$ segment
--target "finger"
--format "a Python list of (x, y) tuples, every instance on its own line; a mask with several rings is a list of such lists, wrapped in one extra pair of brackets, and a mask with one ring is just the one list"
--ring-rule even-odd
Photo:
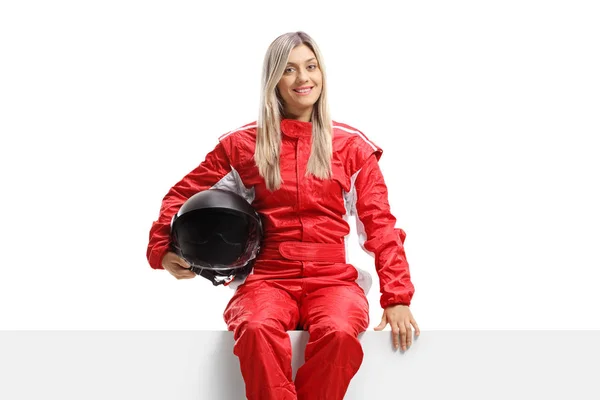
[(407, 341), (407, 332), (405, 327), (403, 324), (399, 324), (400, 335), (401, 347), (403, 351), (406, 351)]
[(192, 278), (196, 276), (196, 273), (193, 271), (189, 269), (183, 269), (182, 268), (181, 273), (187, 277), (188, 277)]
[(380, 331), (384, 329), (387, 324), (387, 319), (385, 315), (386, 314), (384, 314), (379, 325), (373, 329), (376, 331)]
[(176, 262), (178, 266), (184, 269), (188, 269), (188, 271), (191, 267), (185, 260), (181, 259), (180, 259), (176, 261)]
[(169, 265), (170, 269), (174, 272), (178, 274), (184, 273), (187, 274), (190, 272), (194, 273), (189, 269), (191, 268), (187, 268), (178, 262), (176, 261), (173, 262), (173, 263)]
[(420, 334), (420, 329), (417, 323), (414, 319), (411, 319), (411, 323), (415, 329), (415, 336), (419, 336)]
[(396, 347), (396, 350), (399, 346), (399, 338), (400, 330), (398, 325), (396, 324), (395, 323), (392, 327), (393, 343), (395, 349)]
[(177, 266), (175, 271), (173, 271), (173, 275), (178, 279), (189, 279), (195, 277), (196, 275), (193, 271), (186, 269)]
[(408, 349), (412, 344), (412, 329), (409, 321), (406, 321), (405, 323), (406, 335), (406, 345)]

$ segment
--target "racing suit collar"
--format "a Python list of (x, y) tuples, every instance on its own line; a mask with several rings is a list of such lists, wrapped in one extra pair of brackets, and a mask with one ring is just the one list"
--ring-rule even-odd
[(308, 122), (291, 119), (282, 119), (281, 124), (281, 131), (286, 135), (290, 137), (296, 138), (310, 136), (312, 135), (312, 123)]

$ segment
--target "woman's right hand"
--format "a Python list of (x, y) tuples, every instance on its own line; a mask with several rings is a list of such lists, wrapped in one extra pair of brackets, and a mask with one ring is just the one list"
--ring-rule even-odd
[(165, 254), (162, 260), (162, 264), (163, 268), (173, 275), (176, 279), (190, 279), (196, 277), (196, 274), (190, 270), (190, 265), (182, 258), (170, 251)]

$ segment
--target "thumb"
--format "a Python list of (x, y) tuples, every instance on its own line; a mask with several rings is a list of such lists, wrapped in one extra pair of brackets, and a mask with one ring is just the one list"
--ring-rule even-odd
[(384, 314), (380, 323), (377, 327), (374, 328), (375, 331), (380, 331), (384, 329), (387, 324), (387, 318), (385, 314)]
[(190, 269), (191, 267), (187, 262), (186, 260), (182, 258), (178, 258), (176, 261), (177, 264), (181, 267), (185, 269)]

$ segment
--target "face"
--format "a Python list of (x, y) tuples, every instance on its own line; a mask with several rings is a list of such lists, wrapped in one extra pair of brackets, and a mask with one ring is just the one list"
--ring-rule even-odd
[(309, 47), (305, 45), (300, 45), (293, 49), (289, 56), (287, 65), (277, 87), (283, 100), (286, 118), (296, 119), (309, 122), (312, 115), (313, 106), (320, 96), (322, 88), (322, 73), (320, 69), (315, 55)]

